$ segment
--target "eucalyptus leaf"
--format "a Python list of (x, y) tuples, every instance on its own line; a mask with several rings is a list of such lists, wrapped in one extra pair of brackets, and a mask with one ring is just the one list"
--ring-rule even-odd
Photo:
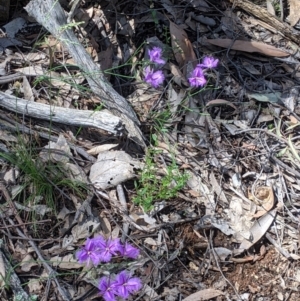
[(248, 98), (250, 99), (254, 99), (258, 101), (263, 102), (277, 103), (281, 101), (281, 94), (280, 92), (277, 92), (273, 93), (262, 93), (264, 94), (258, 93), (247, 93)]

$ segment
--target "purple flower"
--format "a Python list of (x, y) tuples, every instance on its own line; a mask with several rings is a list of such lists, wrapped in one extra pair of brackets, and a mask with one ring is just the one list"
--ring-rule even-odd
[(197, 67), (193, 70), (192, 75), (192, 76), (188, 78), (189, 82), (192, 87), (203, 87), (206, 83), (207, 82), (204, 76), (203, 70), (197, 64)]
[(204, 77), (204, 74), (202, 68), (197, 66), (193, 71), (192, 74), (193, 77)]
[(119, 251), (121, 255), (129, 258), (136, 259), (138, 256), (140, 252), (140, 250), (134, 247), (130, 244), (127, 242), (126, 241), (125, 245), (120, 245)]
[(163, 72), (160, 70), (159, 70), (155, 72), (148, 66), (144, 69), (145, 76), (144, 80), (149, 84), (154, 87), (156, 88), (163, 82), (165, 77), (164, 76)]
[(100, 261), (107, 262), (111, 261), (112, 255), (116, 255), (116, 254), (120, 247), (120, 241), (117, 237), (117, 239), (111, 239), (105, 240), (102, 236), (98, 236), (100, 237), (95, 238), (96, 244), (98, 249)]
[(117, 294), (116, 288), (113, 281), (112, 283), (111, 280), (111, 279), (107, 277), (102, 277), (99, 282), (98, 288), (99, 288), (100, 293), (106, 301), (114, 301), (117, 299), (115, 298)]
[(219, 60), (217, 59), (212, 58), (214, 57), (205, 57), (203, 60), (202, 64), (198, 64), (197, 67), (210, 69), (213, 68), (217, 67)]
[(85, 246), (76, 253), (76, 257), (79, 262), (80, 263), (84, 263), (85, 261), (88, 266), (92, 263), (96, 266), (97, 265), (100, 263), (101, 259), (100, 255), (99, 254), (97, 244), (95, 240), (96, 239), (87, 239)]
[(151, 51), (149, 48), (148, 52), (150, 59), (150, 61), (158, 64), (165, 64), (165, 60), (164, 60), (161, 58), (162, 54), (162, 49), (158, 47), (153, 47), (153, 48)]
[(122, 297), (123, 298), (128, 298), (129, 294), (133, 293), (141, 289), (142, 288), (142, 284), (140, 279), (136, 277), (131, 277), (131, 275), (125, 271), (123, 271), (118, 274), (117, 274), (114, 282), (114, 286), (117, 292), (118, 296)]

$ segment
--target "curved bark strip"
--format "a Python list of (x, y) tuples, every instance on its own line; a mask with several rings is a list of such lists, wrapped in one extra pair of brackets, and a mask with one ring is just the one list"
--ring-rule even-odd
[(48, 105), (26, 100), (0, 91), (0, 106), (11, 111), (31, 117), (70, 125), (87, 127), (89, 126), (105, 130), (116, 135), (121, 135), (124, 130), (121, 120), (106, 110), (96, 112), (87, 110), (79, 110), (53, 106)]
[(35, 18), (38, 23), (45, 27), (48, 31), (65, 45), (76, 63), (79, 66), (88, 82), (92, 91), (99, 96), (108, 109), (115, 115), (120, 117), (124, 124), (130, 138), (140, 145), (145, 149), (145, 144), (142, 133), (139, 128), (139, 121), (134, 111), (125, 98), (117, 93), (106, 79), (101, 71), (80, 43), (68, 24), (66, 18), (65, 14), (58, 0), (32, 0), (25, 8), (29, 15)]

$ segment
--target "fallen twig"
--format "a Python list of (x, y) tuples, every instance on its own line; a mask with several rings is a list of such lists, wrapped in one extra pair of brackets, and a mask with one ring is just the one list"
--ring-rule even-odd
[[(117, 187), (118, 198), (122, 208), (123, 208), (124, 212), (128, 215), (128, 208), (127, 204), (126, 199), (123, 188), (121, 184), (120, 183)], [(123, 231), (121, 241), (124, 243), (127, 236), (128, 236), (129, 228), (129, 223), (125, 223), (127, 222), (123, 223)]]

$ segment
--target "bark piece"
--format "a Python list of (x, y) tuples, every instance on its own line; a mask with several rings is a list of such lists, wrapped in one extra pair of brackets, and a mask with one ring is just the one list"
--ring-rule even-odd
[(65, 14), (58, 1), (52, 0), (32, 0), (25, 8), (29, 15), (33, 17), (53, 35), (63, 43), (66, 47), (76, 63), (79, 66), (88, 82), (92, 91), (101, 98), (101, 99), (106, 106), (114, 115), (119, 116), (124, 123), (128, 133), (129, 137), (144, 148), (146, 147), (142, 134), (139, 128), (139, 121), (134, 111), (124, 97), (123, 97), (117, 93), (106, 79), (104, 75), (80, 43), (75, 35), (68, 25)]

